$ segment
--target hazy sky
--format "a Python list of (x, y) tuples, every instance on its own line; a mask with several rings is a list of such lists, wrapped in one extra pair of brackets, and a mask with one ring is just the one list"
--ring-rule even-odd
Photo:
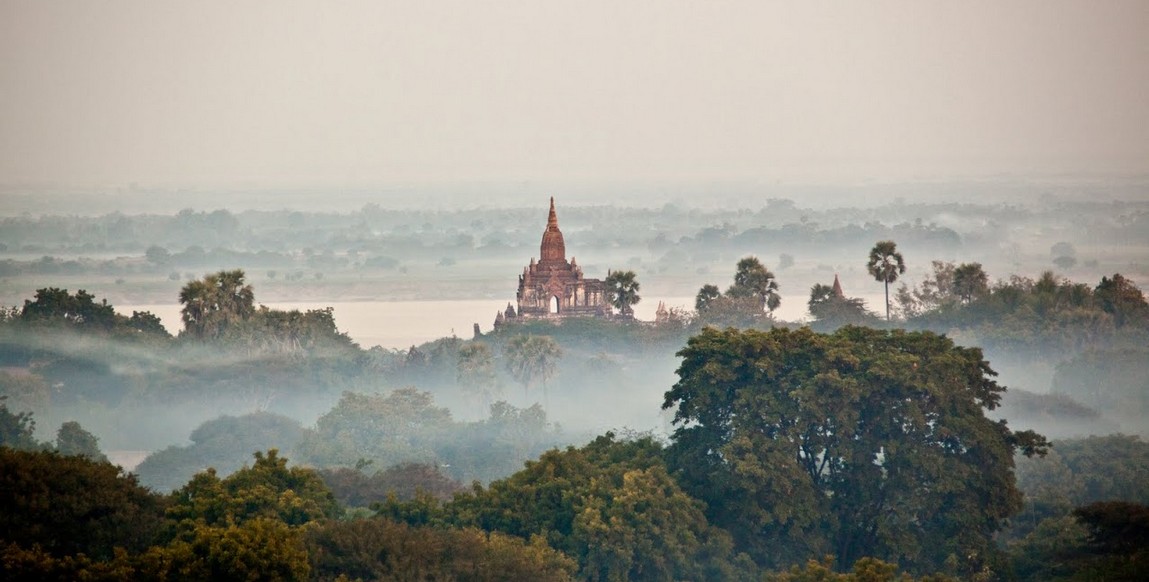
[(0, 1), (0, 183), (305, 186), (382, 184), (415, 181), (810, 180), (903, 179), (997, 174), (1149, 173), (1149, 1), (830, 2), (565, 2), (532, 0), (509, 2), (76, 1)]

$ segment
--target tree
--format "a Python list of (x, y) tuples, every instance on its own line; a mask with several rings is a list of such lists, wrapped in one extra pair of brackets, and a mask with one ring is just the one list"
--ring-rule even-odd
[(384, 395), (344, 392), (337, 405), (317, 420), (315, 431), (304, 438), (297, 450), (303, 460), (317, 466), (353, 466), (361, 459), (372, 461), (382, 468), (402, 462), (438, 463), (437, 446), (455, 424), (448, 409), (436, 406), (432, 394), (407, 387)]
[(696, 311), (701, 312), (705, 311), (710, 305), (713, 300), (721, 296), (721, 292), (717, 286), (710, 284), (705, 284), (699, 291), (696, 297), (695, 306)]
[(726, 291), (726, 295), (732, 298), (755, 297), (760, 305), (759, 309), (765, 309), (772, 312), (780, 306), (781, 298), (778, 292), (778, 285), (773, 274), (754, 256), (742, 258), (737, 264), (733, 285)]
[(198, 523), (183, 538), (175, 540), (171, 545), (154, 552), (157, 561), (163, 565), (159, 579), (186, 580), (203, 580), (244, 582), (254, 580), (264, 580), (282, 582), (309, 580), (310, 569), (307, 550), (303, 543), (302, 532), (278, 520), (261, 517), (237, 524), (231, 523), (217, 527)]
[(560, 582), (572, 580), (576, 565), (572, 559), (546, 545), (537, 537), (529, 541), (500, 533), (487, 533), (475, 528), (448, 528), (416, 527), (386, 519), (376, 518), (327, 522), (305, 531), (313, 578), (322, 582), (353, 579), (358, 580), (468, 580), (478, 582), (493, 582), (499, 580), (526, 580), (542, 582)]
[(870, 252), (867, 267), (869, 273), (878, 281), (884, 283), (887, 322), (890, 318), (889, 285), (897, 280), (900, 274), (905, 274), (906, 268), (903, 257), (896, 249), (896, 243), (887, 240), (877, 242)]
[(68, 456), (81, 456), (96, 462), (108, 462), (107, 458), (100, 450), (98, 446), (98, 438), (87, 431), (76, 421), (69, 421), (62, 424), (57, 434), (56, 443), (56, 449), (60, 454)]
[(6, 447), (18, 450), (36, 450), (42, 447), (35, 439), (35, 423), (32, 413), (24, 411), (13, 413), (6, 406), (7, 395), (0, 395), (0, 447)]
[(164, 327), (159, 317), (148, 311), (134, 311), (128, 321), (128, 326), (142, 333), (170, 339), (171, 336)]
[(1095, 297), (1101, 309), (1113, 315), (1115, 322), (1118, 327), (1124, 326), (1128, 323), (1146, 321), (1149, 317), (1149, 305), (1142, 291), (1138, 288), (1127, 278), (1118, 273), (1109, 278), (1103, 276), (1095, 291)]
[(531, 389), (537, 382), (543, 386), (545, 401), (546, 395), (546, 382), (555, 375), (557, 361), (562, 357), (562, 351), (558, 344), (550, 336), (517, 335), (508, 342), (505, 350), (506, 368), (513, 378), (524, 386), (524, 393), (529, 394)]
[(26, 300), (20, 318), (27, 322), (39, 322), (43, 323), (62, 322), (87, 328), (111, 329), (117, 320), (114, 308), (104, 299), (99, 303), (95, 302), (95, 296), (81, 289), (71, 296), (66, 289), (50, 288), (37, 289), (35, 300)]
[(237, 318), (217, 336), (233, 344), (245, 347), (253, 354), (275, 354), (295, 358), (320, 354), (334, 356), (356, 351), (354, 343), (347, 334), (339, 331), (335, 325), (333, 307), (303, 311), (297, 310), (274, 310), (262, 305), (241, 318)]
[(369, 476), (359, 469), (345, 467), (322, 469), (319, 473), (338, 501), (346, 507), (369, 507), (374, 503), (385, 502), (390, 494), (402, 502), (414, 499), (419, 495), (429, 495), (440, 500), (450, 499), (455, 493), (465, 490), (462, 484), (444, 474), (439, 466), (434, 464), (402, 463), (376, 472)]
[(821, 284), (816, 284), (812, 287), (808, 307), (809, 311), (819, 324), (830, 328), (834, 328), (849, 324), (862, 325), (867, 323), (876, 318), (866, 310), (863, 300), (856, 298), (850, 298), (837, 294), (832, 286)]
[(847, 573), (835, 572), (832, 560), (818, 561), (810, 558), (801, 569), (796, 564), (788, 571), (776, 573), (769, 573), (764, 577), (765, 582), (918, 582), (957, 582), (957, 579), (939, 575), (929, 575), (918, 578), (900, 572), (897, 565), (873, 558), (867, 557), (855, 562), (851, 571)]
[(167, 492), (180, 488), (205, 467), (213, 467), (219, 475), (226, 476), (242, 468), (251, 458), (251, 451), (278, 448), (285, 452), (293, 452), (308, 431), (297, 420), (272, 413), (260, 412), (235, 417), (226, 415), (203, 423), (189, 434), (190, 445), (184, 446), (171, 446), (152, 453), (133, 470), (141, 483), (158, 491)]
[(279, 457), (276, 448), (265, 453), (254, 453), (255, 462), (250, 468), (246, 467), (223, 479), (219, 478), (213, 468), (197, 474), (185, 486), (172, 494), (168, 516), (175, 520), (181, 535), (196, 535), (195, 530), (198, 525), (222, 527), (264, 518), (291, 526), (298, 526), (318, 519), (339, 517), (342, 511), (331, 492), (313, 469), (298, 467), (287, 468), (287, 459)]
[(963, 303), (968, 303), (987, 294), (989, 290), (988, 285), (988, 277), (981, 264), (976, 263), (964, 263), (954, 269), (952, 277), (953, 291)]
[[(564, 451), (550, 450), (509, 478), (455, 497), (454, 501), (441, 509), (441, 519), (456, 526), (474, 526), (524, 538), (539, 538), (578, 561), (582, 580), (715, 580), (754, 579), (746, 560), (735, 557), (728, 535), (708, 523), (700, 503), (683, 492), (666, 471), (659, 443), (648, 437), (617, 441), (611, 432), (580, 448), (569, 447)], [(392, 507), (392, 513), (403, 514), (403, 507)]]
[(606, 287), (607, 299), (622, 315), (633, 317), (632, 305), (637, 304), (642, 299), (638, 294), (641, 285), (637, 282), (635, 271), (614, 271), (610, 272), (604, 282)]
[(137, 484), (135, 477), (108, 463), (98, 463), (79, 456), (63, 456), (50, 451), (29, 452), (0, 447), (0, 542), (15, 542), (28, 547), (38, 545), (53, 556), (60, 557), (81, 553), (98, 560), (112, 559), (117, 547), (132, 552), (142, 551), (155, 541), (163, 523), (163, 498)]
[(489, 405), (496, 385), (496, 377), (493, 352), (487, 344), (479, 341), (473, 341), (466, 344), (459, 349), (456, 368), (457, 374), (457, 382), (471, 390), (485, 405)]
[(180, 290), (179, 302), (185, 306), (180, 310), (186, 333), (197, 339), (215, 339), (223, 335), (229, 327), (253, 315), (255, 311), (252, 286), (244, 284), (244, 272), (240, 270), (231, 270), (208, 275), (201, 279), (191, 281)]
[(961, 348), (945, 337), (926, 332), (883, 331), (849, 326), (827, 336), (808, 330), (774, 329), (768, 332), (705, 329), (680, 352), (679, 380), (666, 395), (664, 408), (675, 409), (674, 441), (668, 452), (671, 467), (686, 491), (706, 502), (711, 522), (724, 528), (761, 563), (778, 568), (830, 553), (841, 568), (865, 556), (897, 561), (909, 569), (923, 573), (940, 570), (950, 555), (959, 556), (970, 572), (999, 567), (1000, 554), (991, 536), (1021, 507), (1021, 495), (1015, 484), (1013, 453), (1043, 454), (1047, 444), (1036, 432), (1011, 432), (1005, 423), (986, 419), (984, 412), (996, 408), (1004, 389), (991, 380), (993, 373), (977, 348)]
[(160, 266), (168, 264), (171, 260), (171, 253), (166, 248), (155, 245), (150, 245), (145, 252), (145, 257), (147, 261), (155, 265)]
[(1149, 506), (1128, 502), (1108, 501), (1094, 503), (1074, 510), (1073, 515), (1088, 531), (1086, 549), (1091, 556), (1082, 561), (1081, 579), (1102, 580), (1144, 580), (1149, 571), (1146, 561), (1149, 556)]

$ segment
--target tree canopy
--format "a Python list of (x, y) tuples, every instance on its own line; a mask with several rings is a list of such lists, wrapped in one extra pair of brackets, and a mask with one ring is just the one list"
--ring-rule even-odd
[(674, 409), (677, 427), (668, 457), (685, 490), (707, 502), (711, 521), (728, 529), (763, 565), (784, 566), (814, 555), (833, 554), (838, 565), (849, 565), (864, 556), (892, 559), (919, 572), (942, 570), (948, 556), (957, 555), (968, 568), (1001, 567), (992, 536), (1022, 505), (1014, 480), (1013, 453), (1016, 448), (1027, 454), (1044, 453), (1045, 439), (1031, 432), (1013, 432), (1003, 423), (986, 419), (984, 412), (996, 408), (1004, 389), (992, 380), (993, 373), (978, 349), (957, 347), (947, 338), (927, 332), (912, 333), (847, 327), (827, 336), (802, 330), (775, 329), (768, 332), (707, 329), (690, 341), (680, 354), (679, 380), (666, 396), (664, 408)]
[(228, 328), (251, 316), (255, 312), (253, 288), (245, 282), (244, 270), (238, 270), (221, 271), (190, 282), (183, 287), (179, 294), (179, 300), (182, 305), (181, 314), (186, 333), (197, 339), (217, 338), (223, 335)]
[(766, 268), (757, 257), (749, 256), (741, 259), (737, 264), (732, 286), (726, 290), (726, 295), (733, 298), (751, 297), (758, 301), (759, 308), (772, 312), (780, 306), (781, 298), (778, 292), (778, 285), (773, 273)]

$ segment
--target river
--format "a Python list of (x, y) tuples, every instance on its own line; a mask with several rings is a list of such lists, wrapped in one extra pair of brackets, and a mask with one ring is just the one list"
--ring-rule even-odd
[[(333, 307), (336, 326), (364, 348), (376, 346), (399, 349), (454, 335), (464, 338), (472, 337), (472, 325), (477, 322), (484, 333), (491, 330), (496, 313), (506, 308), (507, 301), (483, 300), (405, 301), (330, 301), (265, 303), (268, 308), (286, 310), (306, 310)], [(149, 311), (158, 316), (168, 331), (176, 334), (182, 327), (179, 304), (143, 304), (117, 306), (117, 312), (129, 315), (134, 311)], [(652, 321), (660, 300), (670, 307), (693, 308), (694, 297), (645, 297), (635, 308), (636, 317), (641, 320)], [(805, 318), (806, 297), (784, 295), (782, 306), (774, 313), (778, 319), (786, 321), (799, 321)], [(877, 294), (864, 296), (870, 309), (876, 312), (883, 311), (883, 295)]]

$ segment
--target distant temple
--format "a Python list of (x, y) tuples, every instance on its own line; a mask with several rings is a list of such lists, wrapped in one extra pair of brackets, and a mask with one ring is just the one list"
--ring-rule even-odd
[(574, 257), (568, 262), (565, 255), (565, 243), (558, 224), (554, 201), (552, 196), (547, 225), (542, 237), (539, 261), (532, 257), (529, 264), (520, 276), (517, 294), (517, 311), (511, 304), (496, 316), (496, 328), (519, 317), (526, 318), (554, 318), (588, 316), (608, 316), (611, 312), (607, 300), (605, 286), (602, 280), (585, 278)]

